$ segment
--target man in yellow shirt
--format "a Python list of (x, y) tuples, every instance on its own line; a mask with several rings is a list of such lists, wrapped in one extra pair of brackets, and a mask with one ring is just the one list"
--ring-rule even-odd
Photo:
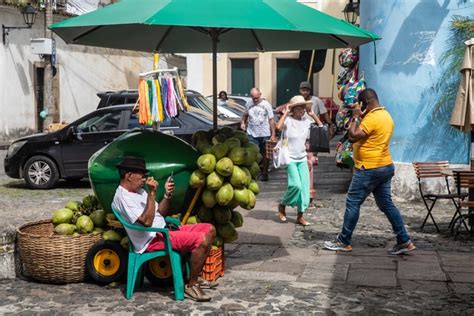
[(360, 208), (369, 194), (373, 193), (377, 206), (388, 218), (396, 235), (397, 243), (388, 253), (395, 255), (402, 254), (415, 250), (415, 246), (411, 241), (405, 228), (403, 219), (400, 212), (393, 202), (391, 196), (391, 180), (394, 175), (394, 167), (389, 149), (389, 145), (394, 126), (391, 116), (379, 103), (377, 93), (372, 89), (366, 89), (359, 94), (359, 101), (366, 113), (361, 120), (362, 112), (359, 106), (353, 110), (353, 118), (349, 130), (349, 140), (353, 143), (353, 149), (355, 164), (355, 170), (346, 199), (346, 208), (344, 216), (344, 222), (340, 234), (332, 241), (324, 241), (324, 248), (336, 251), (352, 251), (351, 238), (359, 217)]

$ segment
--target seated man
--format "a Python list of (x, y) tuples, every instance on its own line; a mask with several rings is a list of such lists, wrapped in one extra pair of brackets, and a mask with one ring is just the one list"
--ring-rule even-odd
[[(124, 158), (117, 166), (120, 176), (120, 184), (117, 189), (111, 206), (127, 221), (132, 224), (142, 225), (147, 227), (164, 228), (165, 224), (164, 217), (167, 213), (171, 197), (174, 191), (174, 182), (170, 176), (165, 183), (165, 192), (164, 197), (159, 204), (155, 200), (158, 183), (153, 177), (146, 177), (147, 172), (144, 158), (129, 156)], [(210, 224), (201, 224), (179, 226), (179, 230), (169, 230), (169, 237), (173, 249), (183, 253), (190, 253), (191, 272), (189, 281), (185, 288), (185, 295), (197, 301), (211, 301), (210, 297), (205, 294), (201, 287), (209, 288), (217, 285), (197, 277), (202, 270), (216, 233), (215, 228)], [(125, 229), (133, 245), (135, 252), (139, 253), (155, 251), (164, 249), (163, 235), (159, 233)], [(143, 188), (145, 182), (149, 190), (148, 194)]]

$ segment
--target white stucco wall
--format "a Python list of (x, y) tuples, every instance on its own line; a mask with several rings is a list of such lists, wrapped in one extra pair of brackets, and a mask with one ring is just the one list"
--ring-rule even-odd
[[(90, 47), (74, 45), (67, 45), (55, 35), (57, 51), (57, 63), (59, 83), (59, 107), (60, 121), (70, 122), (95, 109), (99, 101), (96, 93), (100, 91), (130, 89), (136, 88), (138, 81), (138, 73), (152, 69), (152, 54)], [(0, 141), (12, 140), (20, 136), (33, 133), (36, 129), (36, 109), (34, 85), (34, 64), (42, 61), (39, 56), (31, 53), (30, 44), (30, 38), (44, 37), (44, 21), (42, 13), (37, 16), (36, 22), (31, 30), (12, 30), (8, 38), (8, 44), (0, 46)], [(17, 8), (0, 7), (0, 22), (8, 26), (23, 26), (23, 20)], [(167, 68), (177, 66), (169, 64), (164, 57), (160, 56), (160, 68)]]

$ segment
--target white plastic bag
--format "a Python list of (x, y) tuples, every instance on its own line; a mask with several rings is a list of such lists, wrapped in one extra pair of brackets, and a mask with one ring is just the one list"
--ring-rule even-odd
[(288, 142), (288, 138), (285, 137), (285, 133), (282, 133), (282, 137), (281, 138), (277, 143), (274, 149), (273, 150), (273, 163), (275, 168), (284, 168), (288, 166), (288, 165), (291, 161), (289, 151)]

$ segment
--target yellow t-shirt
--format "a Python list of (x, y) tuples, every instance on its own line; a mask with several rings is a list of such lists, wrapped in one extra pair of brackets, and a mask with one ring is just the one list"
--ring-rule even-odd
[(382, 107), (373, 110), (366, 114), (362, 120), (359, 127), (369, 136), (353, 144), (353, 150), (355, 163), (355, 167), (359, 169), (370, 169), (382, 167), (392, 164), (392, 159), (389, 148), (389, 143), (393, 132), (394, 124), (390, 114)]

